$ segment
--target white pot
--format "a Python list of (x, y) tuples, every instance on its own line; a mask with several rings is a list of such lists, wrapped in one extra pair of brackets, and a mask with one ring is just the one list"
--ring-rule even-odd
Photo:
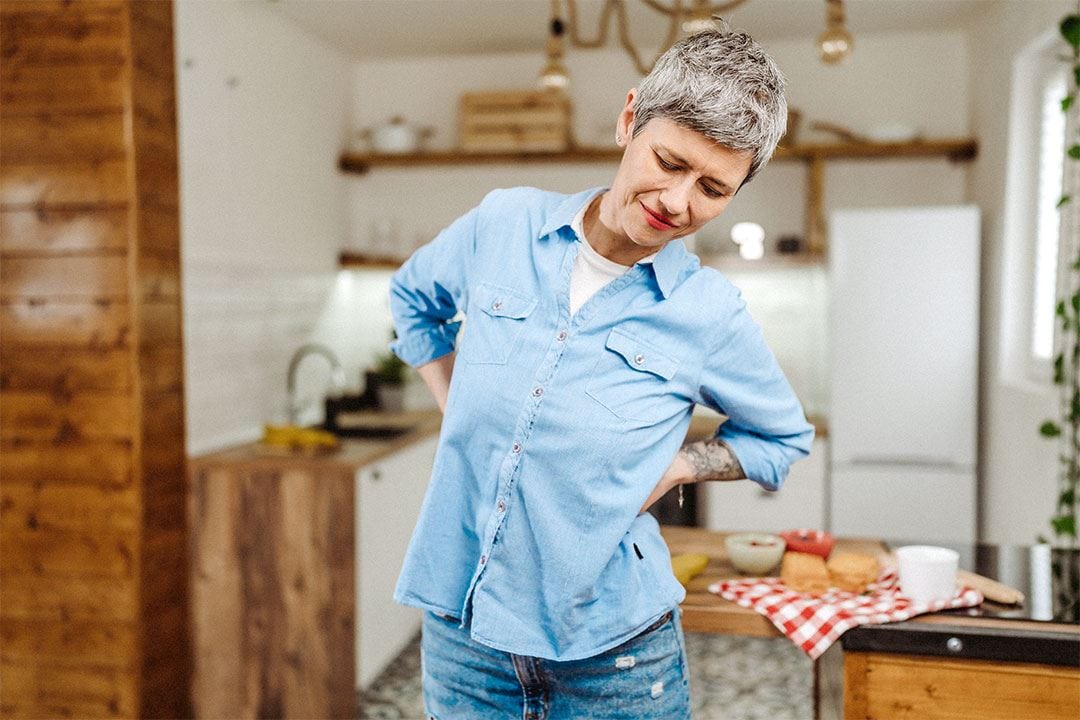
[(401, 116), (395, 116), (387, 123), (368, 129), (363, 130), (358, 133), (359, 137), (369, 143), (373, 152), (385, 154), (404, 154), (418, 151), (423, 141), (432, 135), (434, 131), (432, 128), (420, 128), (407, 124)]

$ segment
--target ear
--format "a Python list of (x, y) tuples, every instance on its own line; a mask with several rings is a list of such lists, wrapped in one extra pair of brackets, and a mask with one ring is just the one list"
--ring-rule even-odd
[(619, 146), (625, 146), (629, 141), (633, 131), (634, 113), (634, 109), (633, 105), (637, 94), (637, 88), (632, 88), (628, 92), (625, 104), (618, 117), (616, 132), (622, 139)]

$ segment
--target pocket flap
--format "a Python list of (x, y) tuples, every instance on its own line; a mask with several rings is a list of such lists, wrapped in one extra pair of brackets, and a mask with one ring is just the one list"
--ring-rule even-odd
[(673, 377), (679, 365), (678, 361), (658, 350), (655, 345), (646, 342), (624, 330), (615, 327), (609, 334), (606, 343), (606, 347), (621, 355), (630, 367), (636, 370), (652, 373), (667, 380)]
[(476, 295), (477, 301), (481, 310), (494, 317), (525, 318), (532, 312), (538, 303), (537, 298), (528, 296), (512, 289), (489, 283), (483, 282), (477, 284)]

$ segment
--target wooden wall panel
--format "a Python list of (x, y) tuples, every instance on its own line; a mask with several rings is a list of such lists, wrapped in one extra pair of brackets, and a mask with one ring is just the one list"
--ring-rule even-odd
[(191, 652), (188, 631), (182, 337), (175, 86), (171, 3), (124, 0), (39, 0), (0, 3), (0, 337), (0, 541), (0, 662), (4, 678), (0, 717), (190, 717)]
[(46, 348), (83, 349), (98, 352), (128, 347), (131, 333), (130, 309), (126, 302), (102, 301), (91, 303), (75, 303), (47, 302), (39, 300), (10, 300), (0, 304), (0, 334), (4, 339), (4, 345), (10, 349), (27, 348)]
[[(15, 390), (33, 390), (51, 393), (59, 399), (68, 398), (75, 393), (86, 391), (109, 391), (125, 394), (133, 391), (133, 384), (130, 353), (125, 350), (106, 350), (91, 352), (72, 352), (70, 348), (61, 349), (34, 347), (10, 347), (0, 346), (0, 391)], [(163, 366), (145, 374), (155, 379), (155, 387), (159, 390), (176, 390), (178, 379), (173, 375), (175, 356), (162, 352)]]
[[(86, 204), (106, 204), (115, 205), (124, 203), (128, 200), (127, 169), (126, 161), (115, 160), (96, 163), (67, 163), (60, 165), (6, 164), (0, 167), (0, 204), (7, 206), (26, 206)], [(2, 114), (0, 116), (0, 138), (3, 132)]]
[(47, 298), (58, 301), (111, 299), (124, 301), (128, 296), (130, 282), (126, 255), (114, 255), (94, 254), (81, 256), (33, 257), (6, 257), (0, 267), (0, 300), (35, 298)]
[(0, 438), (6, 441), (25, 440), (52, 443), (86, 439), (95, 440), (121, 440), (131, 438), (133, 431), (133, 410), (130, 396), (101, 393), (85, 393), (74, 396), (64, 402), (57, 402), (53, 394), (36, 392), (6, 391), (0, 395), (0, 414), (4, 419), (0, 432)]
[(5, 107), (4, 128), (4, 144), (0, 148), (0, 162), (28, 164), (57, 164), (69, 162), (79, 163), (123, 159), (126, 155), (124, 115), (113, 111), (54, 114), (40, 113), (29, 115), (11, 115)]
[(141, 519), (139, 505), (140, 493), (132, 487), (114, 489), (93, 485), (48, 484), (30, 485), (5, 482), (0, 489), (0, 528), (14, 532), (29, 528), (58, 528), (69, 530), (117, 529), (132, 532), (137, 530)]
[(127, 488), (135, 484), (131, 441), (75, 441), (62, 444), (45, 444), (31, 440), (3, 441), (0, 445), (0, 471), (5, 485), (16, 484), (82, 484), (114, 489)]
[(10, 116), (47, 112), (88, 112), (92, 111), (123, 112), (125, 99), (126, 75), (124, 66), (118, 64), (57, 67), (48, 65), (36, 66), (15, 66), (6, 62), (0, 68), (0, 101), (4, 106), (4, 112)]
[(128, 214), (126, 208), (97, 208), (93, 210), (37, 207), (24, 209), (0, 210), (0, 252), (6, 257), (59, 255), (83, 251), (125, 252), (128, 242)]
[(119, 718), (130, 718), (138, 716), (138, 699), (131, 674), (125, 671), (94, 666), (66, 667), (38, 663), (26, 664), (4, 661), (0, 667), (4, 680), (4, 693), (0, 705), (0, 712), (4, 717), (19, 718), (94, 718), (98, 717)]

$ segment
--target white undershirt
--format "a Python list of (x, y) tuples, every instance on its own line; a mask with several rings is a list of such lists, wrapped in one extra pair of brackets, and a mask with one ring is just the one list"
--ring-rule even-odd
[[(570, 225), (582, 242), (572, 269), (570, 287), (570, 316), (593, 295), (612, 280), (620, 276), (633, 266), (620, 264), (602, 256), (592, 247), (585, 236), (583, 225), (584, 214), (591, 203), (587, 201), (572, 221)], [(637, 262), (651, 262), (658, 253), (652, 253)]]

